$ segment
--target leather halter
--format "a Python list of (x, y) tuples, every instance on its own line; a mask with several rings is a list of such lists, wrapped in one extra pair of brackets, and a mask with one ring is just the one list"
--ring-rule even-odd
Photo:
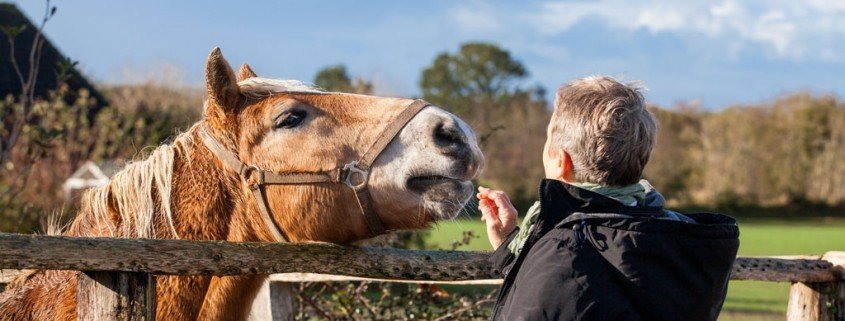
[(329, 171), (317, 172), (305, 172), (277, 173), (265, 170), (255, 165), (246, 165), (238, 159), (237, 154), (225, 148), (204, 127), (199, 131), (203, 144), (228, 167), (238, 173), (243, 181), (248, 184), (256, 201), (259, 212), (273, 237), (280, 242), (288, 242), (278, 224), (271, 215), (266, 198), (264, 185), (295, 185), (321, 183), (338, 183), (346, 185), (354, 191), (360, 209), (370, 232), (376, 235), (384, 233), (386, 230), (382, 221), (373, 208), (368, 189), (370, 170), (375, 160), (413, 117), (430, 104), (423, 100), (416, 100), (391, 121), (359, 159)]

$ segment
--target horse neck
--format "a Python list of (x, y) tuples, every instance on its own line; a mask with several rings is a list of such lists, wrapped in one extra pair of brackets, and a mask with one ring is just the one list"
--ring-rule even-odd
[[(183, 239), (207, 239), (237, 241), (272, 241), (271, 236), (256, 219), (257, 215), (250, 215), (248, 198), (241, 189), (238, 175), (229, 169), (221, 167), (222, 163), (205, 147), (199, 143), (183, 150), (186, 157), (174, 165), (172, 200), (177, 231)], [(197, 278), (198, 283), (204, 285), (204, 299), (187, 302), (175, 308), (195, 312), (198, 320), (235, 320), (246, 319), (252, 302), (266, 276), (254, 275), (248, 276)], [(191, 291), (189, 281), (185, 278), (174, 279), (172, 296), (158, 300), (165, 305)], [(199, 137), (195, 137), (196, 143), (201, 141)]]
[[(152, 183), (153, 201), (169, 200), (169, 214), (163, 212), (161, 204), (153, 204), (152, 208), (156, 209), (152, 219), (155, 230), (154, 237), (193, 240), (271, 241), (269, 234), (260, 223), (252, 219), (257, 215), (250, 215), (248, 199), (241, 189), (239, 179), (235, 173), (225, 168), (208, 149), (201, 145), (196, 126), (169, 145), (165, 156), (172, 157), (172, 170), (169, 176), (169, 189)], [(196, 319), (198, 315), (236, 316), (248, 313), (249, 304), (234, 305), (226, 302), (250, 302), (257, 292), (264, 276), (220, 277), (195, 276), (191, 277), (161, 277), (158, 287), (158, 318), (166, 320)], [(119, 208), (116, 195), (121, 193), (120, 184), (113, 182), (107, 186), (88, 193), (83, 199), (83, 207), (66, 234), (73, 236), (109, 236), (138, 237), (132, 235), (120, 234), (120, 224), (127, 216), (117, 212)], [(110, 224), (98, 223), (98, 220), (109, 220)], [(136, 218), (128, 223), (132, 224), (142, 219)], [(151, 157), (162, 157), (155, 151)], [(167, 197), (158, 194), (168, 192)], [(166, 232), (175, 229), (175, 234)]]
[[(82, 201), (82, 209), (66, 234), (74, 236), (107, 236), (130, 237), (173, 238), (197, 240), (261, 241), (271, 240), (267, 232), (249, 213), (245, 195), (241, 190), (237, 174), (223, 167), (213, 154), (201, 144), (197, 132), (200, 128), (196, 126), (177, 138), (172, 145), (160, 147), (148, 159), (129, 166), (113, 178), (109, 185), (89, 191)], [(144, 194), (127, 195), (127, 190), (151, 190), (152, 196), (146, 201), (154, 203), (144, 208), (151, 213), (148, 217), (137, 214), (142, 211), (121, 209), (117, 200)], [(121, 181), (144, 181), (134, 176), (150, 175), (152, 169), (160, 167), (160, 164), (150, 163), (148, 167), (144, 162), (162, 162), (172, 161), (171, 170), (158, 176), (166, 176), (167, 185), (160, 182), (148, 183), (142, 186), (124, 185)], [(154, 232), (147, 235), (140, 235), (134, 231), (143, 229), (136, 226), (149, 220)], [(140, 196), (130, 204), (146, 203)], [(162, 202), (167, 202), (168, 206), (162, 206)]]
[[(191, 147), (182, 149), (186, 156), (174, 163), (172, 198), (174, 220), (179, 237), (183, 239), (224, 240), (233, 241), (273, 241), (255, 215), (250, 214), (248, 198), (241, 188), (239, 176), (231, 170), (223, 167), (213, 154), (200, 143), (200, 138), (196, 136)], [(198, 135), (194, 130), (193, 135)]]

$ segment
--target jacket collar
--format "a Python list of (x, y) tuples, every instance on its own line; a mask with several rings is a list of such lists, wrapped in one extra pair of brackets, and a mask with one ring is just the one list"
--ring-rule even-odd
[(540, 213), (538, 220), (545, 229), (550, 228), (574, 212), (587, 213), (607, 213), (622, 214), (634, 216), (660, 216), (663, 210), (662, 206), (627, 206), (615, 200), (594, 192), (574, 186), (558, 180), (550, 179), (542, 179), (539, 189), (540, 203)]

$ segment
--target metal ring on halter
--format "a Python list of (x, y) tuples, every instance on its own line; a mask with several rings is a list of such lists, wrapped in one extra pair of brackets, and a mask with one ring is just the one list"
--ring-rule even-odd
[[(353, 161), (343, 166), (343, 171), (345, 172), (345, 176), (344, 183), (349, 187), (354, 190), (358, 191), (360, 189), (365, 188), (368, 183), (369, 175), (369, 171), (363, 170), (358, 167), (358, 161)], [(357, 174), (361, 176), (361, 180), (357, 185), (353, 181), (353, 175)]]
[(256, 165), (252, 165), (250, 166), (244, 167), (241, 173), (242, 179), (248, 184), (250, 184), (249, 178), (253, 172), (258, 174), (258, 181), (250, 186), (253, 188), (257, 188), (261, 185), (263, 185), (265, 181), (265, 177), (264, 172), (261, 168)]

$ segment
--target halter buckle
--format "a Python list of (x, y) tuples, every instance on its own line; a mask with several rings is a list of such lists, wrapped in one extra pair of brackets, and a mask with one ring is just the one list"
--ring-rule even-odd
[[(343, 180), (344, 184), (352, 189), (357, 191), (365, 187), (368, 183), (369, 175), (369, 171), (360, 169), (357, 161), (353, 161), (343, 166), (343, 170), (344, 176)], [(360, 181), (355, 181), (353, 176), (357, 176), (355, 175), (360, 175)]]
[[(248, 166), (242, 168), (241, 173), (240, 173), (243, 181), (248, 184), (253, 188), (257, 188), (265, 183), (265, 177), (264, 172), (261, 168), (256, 165), (252, 165)], [(258, 173), (258, 181), (251, 184), (250, 179), (253, 173)]]

